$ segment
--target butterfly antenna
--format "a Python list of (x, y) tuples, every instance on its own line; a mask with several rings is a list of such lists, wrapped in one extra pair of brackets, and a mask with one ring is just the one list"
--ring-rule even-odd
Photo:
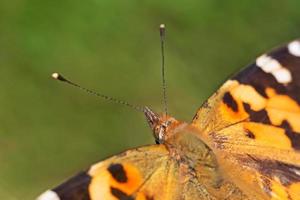
[(94, 91), (83, 87), (65, 78), (65, 77), (58, 73), (53, 73), (51, 77), (57, 80), (61, 81), (68, 84), (80, 89), (94, 96), (96, 96), (108, 101), (127, 106), (134, 109), (138, 111), (145, 112), (145, 108), (139, 106), (133, 105), (125, 101), (114, 98)]
[(160, 32), (161, 51), (161, 55), (162, 59), (161, 62), (162, 78), (163, 95), (163, 102), (165, 115), (169, 114), (168, 113), (167, 104), (166, 85), (165, 70), (165, 56), (164, 51), (165, 35), (165, 25), (163, 24), (161, 24), (159, 28)]

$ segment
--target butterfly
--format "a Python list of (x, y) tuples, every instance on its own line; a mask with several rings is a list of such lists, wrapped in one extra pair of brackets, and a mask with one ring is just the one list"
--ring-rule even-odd
[[(260, 56), (251, 64), (230, 78), (198, 109), (191, 123), (183, 122), (164, 114), (157, 114), (146, 106), (143, 110), (154, 136), (156, 144), (131, 149), (95, 164), (53, 189), (45, 192), (36, 199), (41, 200), (198, 200), (300, 200), (300, 40), (296, 40)], [(57, 78), (65, 79), (58, 74)]]

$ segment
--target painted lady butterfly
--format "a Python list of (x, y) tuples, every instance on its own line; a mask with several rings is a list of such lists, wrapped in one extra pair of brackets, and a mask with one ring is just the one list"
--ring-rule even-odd
[[(158, 144), (151, 145), (129, 150), (93, 165), (88, 169), (80, 173), (59, 186), (42, 194), (37, 200), (177, 200), (193, 200), (197, 199), (210, 200), (220, 199), (233, 200), (300, 200), (300, 40), (296, 40), (282, 47), (276, 49), (257, 58), (255, 62), (244, 69), (225, 82), (198, 110), (191, 123), (179, 121), (170, 116), (157, 114), (145, 106), (143, 110)], [(58, 79), (64, 78), (56, 74)]]

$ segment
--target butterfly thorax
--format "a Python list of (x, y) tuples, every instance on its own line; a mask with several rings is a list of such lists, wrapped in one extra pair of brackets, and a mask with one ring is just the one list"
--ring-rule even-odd
[(215, 199), (225, 198), (227, 192), (223, 191), (234, 191), (229, 199), (247, 199), (240, 191), (240, 190), (231, 183), (223, 180), (215, 155), (212, 151), (200, 138), (197, 131), (193, 125), (177, 120), (173, 117), (166, 115), (159, 115), (155, 113), (148, 108), (145, 109), (145, 114), (156, 141), (159, 145), (164, 145), (169, 152), (169, 160), (178, 168), (178, 178), (183, 185), (187, 185), (191, 184), (195, 187), (206, 186), (201, 189), (203, 193), (211, 193), (215, 194)]
[[(169, 152), (170, 158), (178, 163), (178, 166), (185, 170), (192, 175), (199, 168), (206, 170), (213, 171), (215, 175), (217, 170), (218, 172), (218, 167), (216, 159), (214, 155), (208, 146), (196, 135), (193, 127), (187, 123), (177, 120), (173, 117), (166, 115), (159, 115), (155, 113), (148, 108), (145, 108), (145, 115), (151, 128), (156, 141), (159, 144), (165, 145)], [(218, 179), (218, 177), (214, 175), (211, 179)]]
[(215, 166), (216, 165), (215, 161), (211, 161), (214, 159), (212, 154), (209, 152), (211, 151), (207, 145), (200, 140), (194, 132), (194, 128), (187, 123), (177, 120), (173, 117), (164, 114), (162, 115), (157, 114), (151, 110), (147, 106), (144, 113), (151, 128), (155, 139), (157, 143), (165, 145), (170, 152), (170, 155), (174, 158), (181, 161), (186, 160), (191, 160), (194, 164), (198, 160), (204, 161), (205, 159), (210, 158), (208, 162), (211, 163), (213, 162)]

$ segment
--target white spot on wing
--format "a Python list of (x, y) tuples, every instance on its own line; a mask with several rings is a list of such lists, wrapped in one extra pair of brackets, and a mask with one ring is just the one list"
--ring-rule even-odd
[(281, 68), (279, 69), (272, 72), (272, 73), (275, 77), (278, 82), (283, 83), (288, 83), (292, 80), (291, 73), (285, 68)]
[(45, 192), (39, 196), (36, 200), (60, 200), (59, 196), (53, 191), (49, 190)]
[(271, 72), (277, 70), (281, 68), (281, 64), (276, 60), (275, 60), (270, 57), (266, 55), (263, 55), (258, 58), (257, 57), (256, 64), (260, 67), (264, 70), (264, 71), (268, 73), (273, 73)]
[(277, 60), (271, 57), (266, 55), (262, 55), (256, 59), (256, 65), (261, 68), (264, 72), (269, 73), (270, 73), (274, 76), (278, 83), (287, 84), (292, 81), (292, 79), (291, 72), (287, 69), (282, 66)]
[(290, 43), (289, 42), (288, 47), (289, 53), (295, 56), (300, 57), (300, 41), (294, 41)]

